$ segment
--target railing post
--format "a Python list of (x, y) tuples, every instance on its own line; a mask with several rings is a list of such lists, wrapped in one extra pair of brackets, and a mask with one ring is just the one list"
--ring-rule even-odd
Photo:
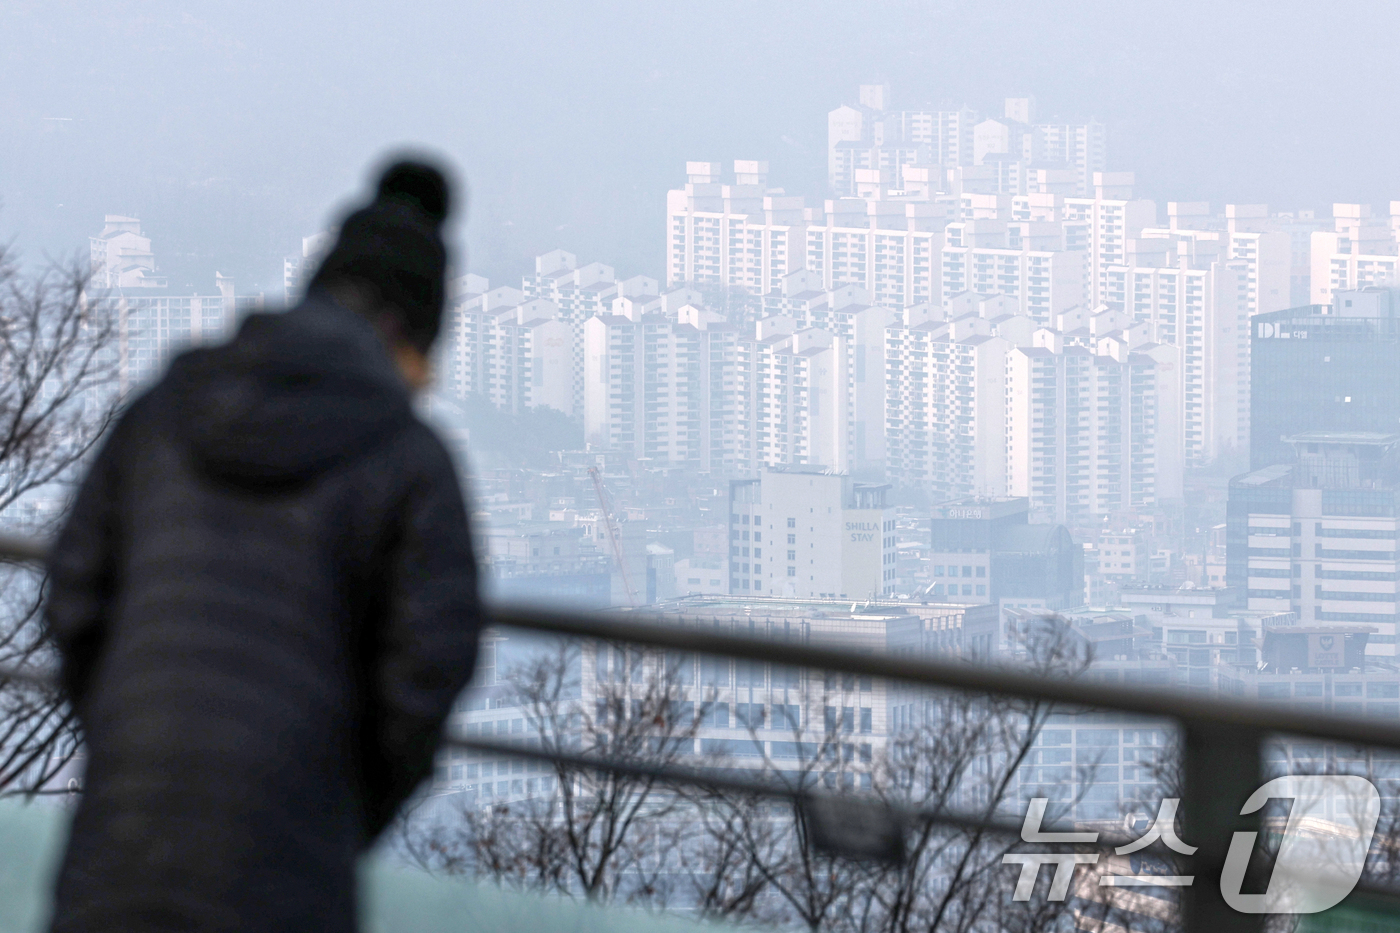
[(1264, 916), (1239, 912), (1225, 903), (1220, 886), (1222, 869), (1235, 831), (1258, 832), (1261, 818), (1258, 812), (1242, 816), (1240, 812), (1247, 798), (1261, 785), (1261, 732), (1245, 727), (1188, 722), (1183, 724), (1183, 798), (1181, 802), (1184, 841), (1199, 848), (1186, 860), (1195, 883), (1182, 889), (1183, 933), (1260, 933), (1264, 928)]

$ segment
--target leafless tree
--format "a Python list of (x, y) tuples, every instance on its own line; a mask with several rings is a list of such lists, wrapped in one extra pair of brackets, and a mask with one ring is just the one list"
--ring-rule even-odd
[[(401, 832), (402, 846), (420, 864), (432, 870), (475, 873), (515, 888), (552, 891), (604, 902), (665, 903), (677, 852), (674, 824), (688, 803), (655, 777), (579, 768), (559, 763), (534, 797), (509, 804), (463, 807), (458, 820), (439, 821), (427, 829), (410, 819)], [(591, 653), (568, 645), (534, 657), (510, 673), (507, 703), (523, 710), (529, 745), (548, 751), (600, 756), (663, 769), (692, 757), (696, 734), (710, 707), (705, 688), (693, 684), (694, 659), (689, 656), (630, 650), (620, 646), (599, 643)]]
[[(517, 888), (563, 892), (602, 901), (684, 906), (706, 918), (847, 933), (976, 933), (1002, 929), (1030, 933), (1063, 929), (1071, 906), (1042, 897), (1016, 903), (1002, 856), (1022, 845), (1016, 836), (918, 821), (908, 829), (901, 862), (860, 861), (825, 851), (816, 844), (821, 829), (803, 796), (816, 793), (908, 810), (941, 810), (998, 820), (1021, 816), (1023, 766), (1031, 764), (1042, 728), (1057, 710), (1044, 702), (906, 688), (921, 712), (884, 742), (848, 713), (876, 694), (857, 678), (745, 662), (734, 683), (756, 691), (747, 703), (721, 704), (691, 662), (604, 645), (584, 652), (562, 648), (516, 672), (510, 701), (524, 710), (540, 748), (593, 753), (659, 767), (694, 762), (693, 749), (705, 709), (722, 708), (749, 737), (708, 742), (703, 765), (737, 769), (800, 793), (785, 798), (700, 787), (677, 792), (644, 778), (559, 767), (550, 794), (508, 806), (468, 807), (459, 819), (411, 829), (404, 845), (422, 864), (435, 870), (476, 873)], [(1046, 619), (1040, 629), (1025, 631), (1018, 664), (1048, 675), (1077, 677), (1092, 661), (1086, 643), (1064, 620)], [(1058, 820), (1076, 801), (1063, 799), (1047, 819)], [(729, 685), (728, 667), (712, 682)]]
[[(875, 933), (992, 930), (1052, 930), (1064, 924), (1067, 906), (1058, 901), (1011, 902), (1000, 857), (1020, 844), (1014, 837), (920, 821), (907, 832), (903, 861), (862, 863), (824, 853), (812, 845), (810, 815), (803, 806), (718, 796), (718, 814), (708, 812), (702, 825), (710, 837), (708, 848), (742, 877), (761, 876), (767, 888), (750, 894), (737, 882), (722, 890), (745, 891), (741, 900), (701, 900), (708, 914), (727, 919), (750, 918), (811, 929)], [(1020, 800), (1019, 774), (1053, 708), (1043, 703), (929, 690), (908, 690), (920, 713), (865, 760), (865, 752), (829, 712), (821, 729), (794, 728), (795, 763), (766, 759), (764, 769), (801, 787), (883, 801), (901, 810), (944, 810), (987, 818), (1002, 817)], [(1018, 633), (1023, 640), (1022, 663), (1046, 675), (1077, 676), (1092, 660), (1086, 646), (1061, 619), (1049, 619), (1037, 630)], [(806, 680), (811, 687), (802, 705), (809, 710), (840, 710), (845, 699), (832, 692), (844, 679)]]
[[(36, 535), (52, 534), (76, 471), (113, 421), (118, 410), (118, 323), (110, 304), (88, 294), (89, 276), (81, 262), (55, 263), (35, 273), (24, 271), (12, 251), (0, 246), (0, 513), (7, 531)], [(60, 695), (12, 682), (0, 687), (0, 794), (42, 792), (80, 747), (75, 721)], [(39, 617), (44, 582), (36, 569), (6, 564), (0, 572), (0, 667), (52, 669), (55, 658), (42, 635)]]
[[(813, 815), (798, 797), (767, 799), (742, 794), (708, 793), (696, 801), (705, 816), (697, 826), (696, 848), (715, 864), (739, 873), (726, 879), (698, 873), (690, 877), (701, 886), (700, 910), (711, 919), (752, 919), (775, 925), (800, 926), (812, 931), (852, 928), (852, 916), (860, 913), (871, 870), (868, 865), (825, 852), (814, 844)], [(752, 714), (747, 724), (755, 749), (765, 747), (758, 737), (760, 727), (787, 731), (791, 740), (772, 744), (757, 773), (790, 791), (857, 794), (863, 754), (870, 744), (856, 742), (854, 724), (843, 722), (847, 699), (856, 686), (855, 679), (835, 674), (816, 675), (774, 664), (767, 680), (771, 702)]]

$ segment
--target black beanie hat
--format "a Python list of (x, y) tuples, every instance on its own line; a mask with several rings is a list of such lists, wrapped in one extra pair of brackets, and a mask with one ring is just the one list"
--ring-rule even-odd
[(426, 354), (439, 332), (445, 299), (446, 252), (440, 228), (450, 208), (449, 186), (442, 172), (424, 162), (400, 161), (390, 166), (380, 178), (373, 202), (350, 215), (343, 223), (337, 241), (310, 283), (310, 289), (338, 278), (357, 279), (377, 288), (380, 298), (394, 309), (405, 339)]

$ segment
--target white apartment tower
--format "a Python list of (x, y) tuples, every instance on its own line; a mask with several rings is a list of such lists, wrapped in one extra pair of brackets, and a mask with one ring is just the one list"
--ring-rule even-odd
[(1030, 222), (1009, 224), (994, 220), (972, 220), (948, 224), (942, 253), (942, 301), (946, 303), (959, 293), (1000, 294), (1016, 300), (1019, 312), (1043, 326), (1049, 326), (1057, 314), (1085, 303), (1085, 253), (1078, 251), (1066, 251), (1059, 243), (1058, 229), (1053, 235), (1036, 229), (1058, 225)]
[[(1008, 356), (1006, 376), (1006, 427), (1008, 495), (1030, 497), (1032, 511), (1052, 521), (1079, 524), (1116, 513), (1152, 508), (1159, 498), (1159, 453), (1171, 457), (1170, 432), (1159, 430), (1159, 397), (1158, 376), (1176, 357), (1174, 348), (1152, 346), (1134, 353), (1124, 341), (1112, 338), (1095, 341), (1094, 347), (1064, 341), (1061, 335), (1042, 331), (1035, 346), (1014, 348)], [(1162, 479), (1174, 471), (1161, 469)]]
[[(823, 288), (819, 275), (811, 271), (791, 274), (784, 279), (781, 291), (771, 292), (764, 299), (768, 340), (761, 345), (777, 346), (783, 343), (772, 338), (784, 328), (783, 321), (791, 321), (789, 332), (819, 329), (831, 338), (833, 351), (841, 356), (839, 366), (831, 371), (831, 378), (840, 379), (839, 397), (847, 415), (838, 432), (829, 435), (832, 443), (814, 455), (815, 460), (839, 471), (883, 468), (885, 459), (884, 404), (884, 328), (901, 316), (896, 309), (871, 303), (869, 293), (861, 286), (847, 285), (832, 289)], [(777, 464), (787, 462), (759, 456), (759, 462)], [(762, 381), (764, 370), (755, 370), (755, 382)]]
[(570, 407), (564, 410), (573, 417), (581, 418), (583, 414), (583, 367), (584, 323), (592, 317), (610, 311), (616, 298), (656, 296), (660, 293), (657, 281), (645, 276), (635, 276), (623, 281), (617, 281), (612, 267), (597, 262), (579, 266), (575, 255), (563, 250), (555, 250), (535, 258), (535, 274), (523, 277), (521, 290), (526, 299), (541, 298), (551, 301), (558, 310), (558, 316), (571, 328), (575, 394)]
[[(1144, 237), (1128, 242), (1127, 263), (1105, 268), (1103, 307), (1126, 314), (1134, 324), (1147, 326), (1146, 340), (1181, 349), (1180, 403), (1183, 419), (1180, 441), (1187, 466), (1200, 467), (1233, 450), (1248, 448), (1248, 310), (1252, 289), (1249, 261), (1227, 259), (1227, 232), (1181, 228), (1144, 230)], [(1169, 204), (1169, 212), (1181, 208), (1206, 206)], [(1271, 240), (1252, 240), (1256, 246)]]
[(1331, 305), (1334, 292), (1397, 283), (1397, 249), (1400, 239), (1400, 202), (1392, 202), (1392, 216), (1388, 225), (1381, 218), (1372, 218), (1369, 204), (1333, 204), (1334, 231), (1314, 231), (1311, 235), (1311, 304)]
[(885, 170), (897, 174), (907, 165), (932, 165), (952, 169), (1012, 161), (1024, 171), (1034, 165), (1064, 171), (1072, 175), (1073, 190), (1066, 193), (1082, 197), (1092, 195), (1092, 174), (1106, 170), (1106, 130), (1098, 121), (1035, 122), (1034, 97), (1006, 98), (1001, 118), (987, 119), (967, 106), (948, 110), (894, 110), (888, 85), (861, 85), (857, 104), (838, 106), (828, 114), (828, 178), (832, 193), (839, 197), (857, 194), (857, 173), (862, 170)]
[(110, 312), (117, 322), (118, 390), (123, 396), (157, 376), (173, 354), (192, 345), (213, 342), (226, 337), (242, 314), (263, 308), (263, 295), (237, 296), (233, 279), (215, 272), (215, 291), (205, 295), (181, 293), (169, 287), (166, 277), (158, 274), (150, 239), (143, 235), (139, 219), (107, 214), (101, 234), (90, 239), (91, 303)]
[(466, 299), (449, 310), (445, 328), (445, 350), (439, 358), (444, 389), (459, 398), (477, 396), (504, 410), (515, 413), (531, 407), (545, 406), (572, 414), (577, 393), (573, 329), (550, 300), (542, 298), (527, 299), (520, 290), (505, 286)]
[(715, 284), (743, 288), (756, 295), (778, 287), (783, 276), (803, 266), (805, 212), (803, 198), (766, 193), (767, 162), (736, 161), (734, 185), (721, 183), (721, 164), (712, 162), (688, 162), (686, 187), (667, 192), (667, 284)]
[(889, 476), (926, 490), (935, 502), (970, 496), (1004, 496), (1007, 482), (1006, 411), (1006, 359), (1015, 342), (997, 334), (991, 321), (973, 314), (948, 322), (928, 318), (909, 325), (895, 323), (886, 328), (886, 443)]
[(1085, 296), (1090, 307), (1105, 302), (1108, 269), (1112, 266), (1126, 264), (1128, 239), (1140, 236), (1145, 228), (1154, 226), (1156, 222), (1156, 205), (1151, 200), (1132, 199), (1133, 172), (1105, 173), (1094, 173), (1094, 196), (1087, 198), (1065, 198), (1064, 203), (1064, 221), (1065, 243), (1067, 249), (1085, 251)]
[(948, 218), (944, 205), (925, 201), (879, 201), (850, 198), (826, 201), (821, 215), (814, 212), (805, 229), (805, 253), (801, 267), (818, 274), (823, 288), (834, 289), (846, 284), (864, 288), (873, 303), (898, 308), (937, 300), (941, 290), (939, 278), (944, 226)]
[(632, 458), (646, 458), (658, 465), (684, 466), (702, 472), (732, 470), (742, 449), (736, 406), (737, 335), (721, 316), (689, 304), (668, 310), (665, 298), (620, 298), (615, 301), (613, 312), (594, 316), (585, 323), (584, 426), (587, 443), (619, 450)]

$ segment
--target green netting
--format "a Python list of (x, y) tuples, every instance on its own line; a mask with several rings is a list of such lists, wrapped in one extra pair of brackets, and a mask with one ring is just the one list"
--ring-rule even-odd
[[(562, 933), (694, 933), (700, 926), (678, 917), (663, 917), (632, 910), (600, 908), (555, 897), (541, 897), (505, 892), (488, 885), (434, 877), (420, 871), (393, 866), (380, 858), (367, 859), (363, 873), (364, 933), (460, 933), (465, 930), (558, 931)], [(47, 917), (50, 881), (66, 830), (67, 815), (64, 806), (50, 802), (28, 805), (10, 800), (0, 803), (0, 933), (40, 933)]]
[(1297, 933), (1400, 933), (1400, 913), (1395, 900), (1370, 896), (1363, 894), (1354, 894), (1341, 904), (1327, 911), (1301, 918)]

